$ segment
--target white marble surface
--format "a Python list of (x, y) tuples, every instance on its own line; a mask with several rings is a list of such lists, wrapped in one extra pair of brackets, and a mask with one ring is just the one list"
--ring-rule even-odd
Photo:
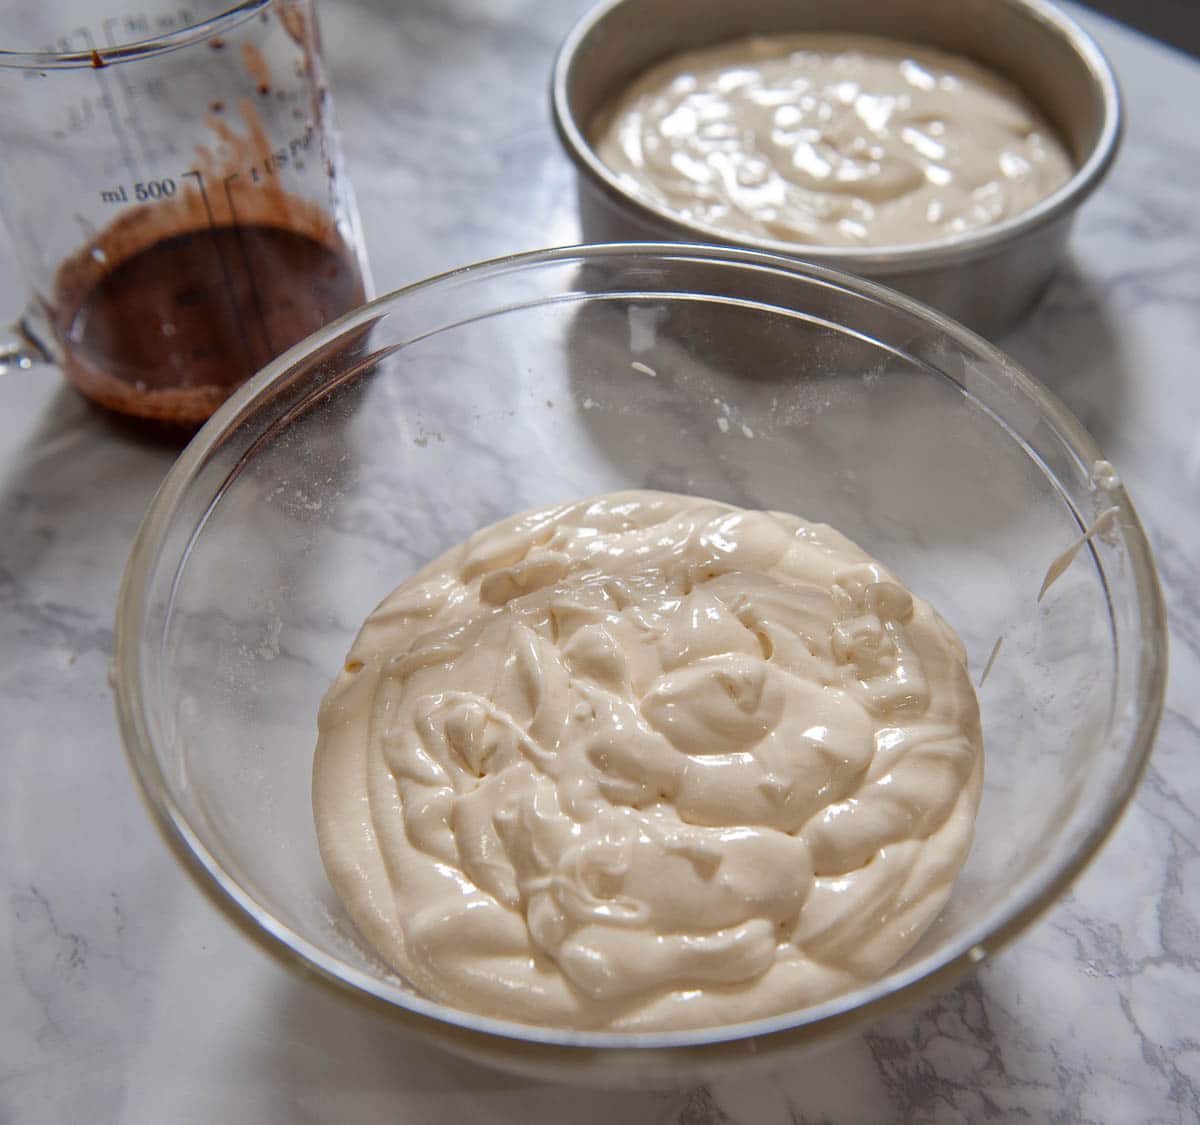
[[(1086, 19), (1117, 65), (1130, 104), (1128, 138), (1116, 172), (1084, 212), (1070, 265), (1034, 317), (1004, 344), (1074, 407), (1124, 476), (1156, 547), (1172, 625), (1172, 677), (1158, 747), (1139, 796), (1096, 863), (1045, 920), (954, 990), (785, 1072), (657, 1093), (575, 1092), (504, 1078), (404, 1041), (388, 1024), (289, 975), (234, 932), (175, 866), (139, 805), (116, 734), (106, 676), (118, 579), (141, 513), (172, 457), (110, 430), (52, 375), (29, 373), (0, 379), (0, 696), (5, 734), (0, 792), (0, 1122), (485, 1121), (678, 1123), (684, 1125), (921, 1121), (1194, 1122), (1200, 1115), (1200, 608), (1195, 580), (1200, 506), (1200, 224), (1194, 196), (1200, 177), (1200, 65), (1097, 18)], [(481, 257), (577, 239), (571, 171), (554, 143), (546, 103), (547, 69), (558, 39), (583, 5), (580, 0), (343, 1), (323, 6), (328, 60), (379, 289)], [(22, 291), (4, 243), (0, 309), (16, 310)]]

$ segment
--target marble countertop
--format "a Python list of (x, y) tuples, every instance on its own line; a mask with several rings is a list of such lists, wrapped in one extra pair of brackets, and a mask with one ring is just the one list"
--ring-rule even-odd
[[(958, 1121), (1187, 1122), (1200, 1118), (1200, 621), (1195, 561), (1200, 554), (1200, 220), (1194, 188), (1200, 177), (1200, 64), (1093, 15), (1080, 14), (1115, 62), (1129, 102), (1128, 138), (1114, 174), (1083, 212), (1070, 262), (1032, 319), (1002, 343), (1075, 409), (1126, 480), (1156, 548), (1172, 628), (1171, 681), (1158, 745), (1139, 795), (1097, 861), (1043, 921), (953, 990), (780, 1072), (655, 1093), (579, 1092), (503, 1077), (410, 1043), (384, 1021), (297, 979), (258, 951), (213, 910), (168, 854), (139, 803), (116, 733), (107, 678), (115, 597), (130, 541), (172, 454), (111, 430), (51, 372), (0, 378), (0, 697), (5, 733), (0, 801), (0, 870), (5, 898), (0, 935), (0, 1122), (506, 1121), (704, 1125)], [(546, 101), (547, 70), (557, 43), (586, 0), (358, 0), (323, 3), (326, 56), (379, 290), (472, 260), (578, 239), (571, 171), (554, 142)], [(23, 297), (7, 243), (0, 243), (0, 308), (15, 312)]]

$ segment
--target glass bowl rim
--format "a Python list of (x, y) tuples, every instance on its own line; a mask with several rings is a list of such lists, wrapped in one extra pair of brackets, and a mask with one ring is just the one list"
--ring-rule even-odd
[[(705, 1063), (777, 1050), (846, 1033), (948, 985), (1008, 943), (1051, 906), (1095, 856), (1117, 824), (1145, 771), (1161, 715), (1166, 684), (1167, 630), (1164, 605), (1149, 543), (1123, 486), (1112, 491), (1138, 597), (1143, 674), (1136, 685), (1137, 723), (1124, 749), (1120, 777), (1077, 847), (945, 950), (818, 1005), (744, 1023), (672, 1032), (599, 1032), (540, 1027), (482, 1016), (412, 995), (321, 950), (272, 915), (232, 878), (201, 842), (174, 798), (159, 766), (147, 719), (139, 659), (146, 590), (179, 502), (217, 446), (251, 416), (297, 362), (379, 318), (407, 297), (465, 279), (486, 279), (560, 264), (627, 257), (719, 263), (741, 272), (783, 273), (803, 282), (829, 286), (910, 315), (986, 363), (997, 365), (1039, 409), (1039, 417), (1086, 464), (1102, 459), (1091, 437), (1059, 399), (995, 346), (944, 315), (883, 285), (790, 257), (704, 244), (664, 242), (575, 245), (508, 255), (449, 270), (381, 295), (325, 326), (275, 359), (234, 393), (192, 439), (159, 486), (136, 533), (122, 581), (115, 622), (112, 676), (117, 719), (127, 758), (142, 800), (170, 850), (212, 903), (274, 960), (461, 1052), (508, 1058), (519, 1068), (539, 1058), (555, 1066), (568, 1057), (590, 1070), (612, 1068), (617, 1055), (636, 1069), (650, 1056), (673, 1065)], [(500, 313), (524, 306), (518, 303), (493, 310)]]

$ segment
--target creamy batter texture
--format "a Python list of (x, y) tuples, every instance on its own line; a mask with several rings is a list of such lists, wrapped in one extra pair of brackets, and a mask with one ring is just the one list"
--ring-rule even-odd
[(836, 247), (905, 245), (939, 240), (1018, 215), (1062, 186), (1073, 175), (1073, 164), (1051, 127), (1015, 86), (966, 59), (929, 48), (866, 36), (811, 34), (751, 38), (675, 56), (647, 70), (593, 125), (590, 138), (598, 156), (632, 194), (679, 217), (721, 233)]
[(676, 1029), (727, 1024), (803, 1007), (877, 978), (911, 947), (940, 910), (969, 849), (983, 777), (979, 714), (961, 643), (931, 607), (836, 530), (780, 513), (747, 511), (707, 499), (632, 490), (525, 513), (483, 529), (402, 584), (368, 617), (320, 711), (312, 796), (320, 850), (333, 886), (366, 939), (388, 963), (427, 995), (461, 1009), (532, 1024), (583, 1029)]

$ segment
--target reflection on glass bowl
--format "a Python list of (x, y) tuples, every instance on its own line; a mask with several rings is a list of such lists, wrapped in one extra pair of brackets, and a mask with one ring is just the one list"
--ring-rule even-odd
[[(607, 246), (547, 251), (470, 267), (383, 297), (314, 335), (269, 366), (218, 412), (174, 466), (148, 513), (129, 560), (117, 618), (117, 707), (132, 766), (164, 835), (204, 888), (262, 944), (451, 1049), (518, 1072), (620, 1082), (738, 1063), (825, 1042), (953, 979), (1010, 939), (1059, 896), (1109, 833), (1144, 768), (1161, 708), (1167, 646), (1162, 606), (1149, 548), (1124, 488), (1093, 468), (1101, 454), (1061, 405), (1000, 352), (947, 319), (885, 289), (783, 258), (688, 245)], [(789, 512), (838, 527), (936, 606), (963, 638), (977, 679), (1001, 637), (1003, 642), (980, 696), (988, 768), (973, 850), (947, 907), (911, 953), (880, 981), (825, 1004), (750, 1024), (672, 1033), (570, 1033), (486, 1019), (431, 1002), (380, 963), (357, 936), (330, 888), (317, 851), (309, 794), (316, 710), (363, 618), (404, 577), (478, 528), (524, 508), (626, 487), (660, 488)], [(1050, 563), (1105, 509), (1115, 513), (1039, 602), (1038, 593)]]

